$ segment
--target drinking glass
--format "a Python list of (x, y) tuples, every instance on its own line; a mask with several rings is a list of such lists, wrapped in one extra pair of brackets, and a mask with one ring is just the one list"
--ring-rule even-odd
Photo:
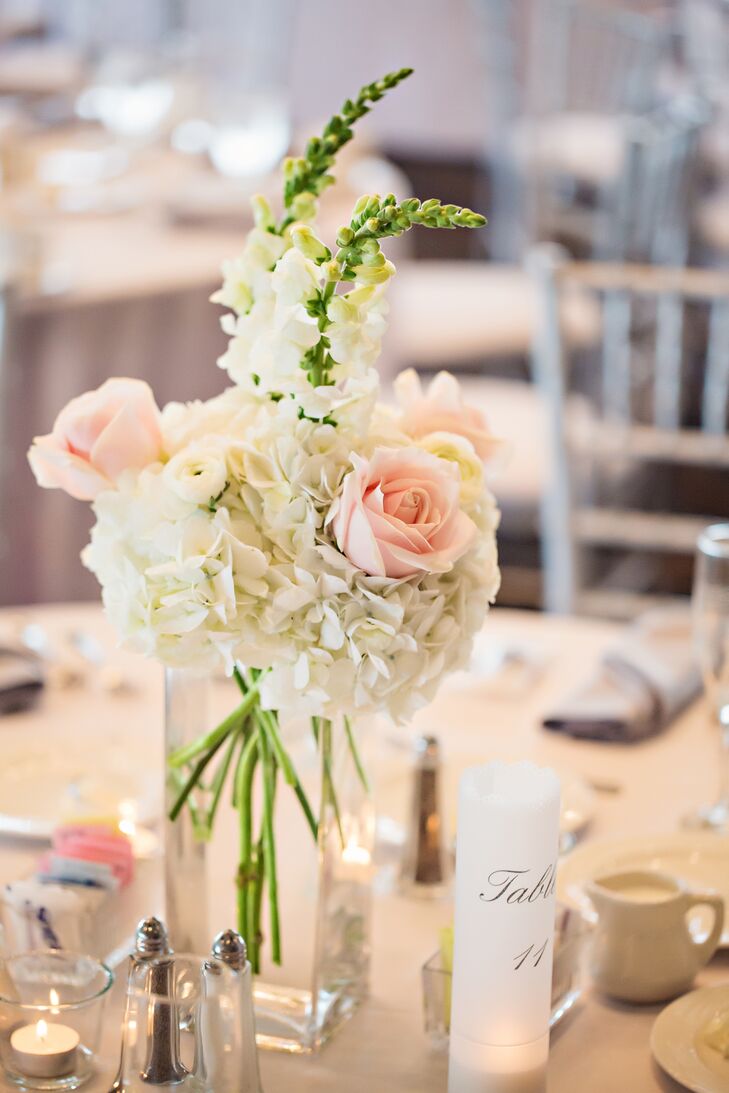
[(212, 166), (224, 177), (242, 180), (257, 185), (277, 164), (288, 149), (291, 133), (289, 83), (289, 59), (295, 8), (290, 0), (187, 0), (187, 30), (196, 47), (203, 88), (204, 109), (209, 127), (207, 150)]
[(721, 751), (719, 767), (720, 775), (719, 795), (715, 803), (701, 809), (687, 819), (688, 825), (715, 830), (729, 830), (729, 523), (709, 525), (698, 538), (692, 601), (694, 637), (696, 651), (704, 682), (706, 697), (712, 717), (719, 727)]

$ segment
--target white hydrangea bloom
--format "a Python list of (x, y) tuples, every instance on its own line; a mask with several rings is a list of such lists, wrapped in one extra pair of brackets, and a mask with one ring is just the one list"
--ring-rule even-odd
[[(231, 669), (236, 662), (268, 670), (262, 692), (264, 703), (285, 715), (305, 712), (327, 716), (383, 710), (402, 720), (431, 699), (444, 673), (467, 663), (471, 641), (498, 586), (495, 534), (498, 512), (485, 490), (470, 511), (482, 533), (475, 547), (447, 573), (400, 581), (366, 576), (339, 552), (325, 523), (355, 449), (368, 454), (384, 441), (397, 448), (407, 442), (383, 406), (333, 425), (300, 418), (294, 399), (273, 401), (235, 387), (210, 402), (168, 406), (162, 415), (166, 450), (174, 453), (169, 461), (126, 476), (118, 489), (101, 493), (94, 504), (97, 522), (83, 560), (99, 579), (108, 615), (131, 646), (170, 665)], [(223, 479), (222, 497), (213, 493)]]

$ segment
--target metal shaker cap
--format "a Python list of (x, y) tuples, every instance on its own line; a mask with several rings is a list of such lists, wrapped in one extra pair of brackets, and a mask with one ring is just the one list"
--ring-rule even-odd
[(440, 760), (440, 745), (437, 737), (430, 735), (424, 735), (418, 737), (415, 742), (415, 755), (418, 766), (429, 768), (437, 766)]
[(135, 951), (138, 956), (166, 955), (171, 952), (167, 930), (163, 922), (154, 916), (140, 921), (135, 934)]
[(233, 930), (229, 929), (218, 934), (214, 940), (212, 948), (212, 955), (214, 959), (236, 970), (243, 970), (247, 962), (247, 948), (244, 940), (240, 934)]

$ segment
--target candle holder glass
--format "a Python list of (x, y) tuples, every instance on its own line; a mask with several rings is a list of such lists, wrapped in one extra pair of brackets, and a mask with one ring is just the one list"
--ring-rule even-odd
[[(583, 982), (582, 966), (586, 940), (590, 931), (588, 924), (577, 913), (559, 905), (556, 916), (551, 1003), (550, 1028), (554, 1028), (576, 1004), (582, 992)], [(452, 973), (445, 963), (442, 952), (438, 950), (421, 967), (425, 1031), (433, 1048), (437, 1050), (446, 1050), (449, 1042), (451, 1007)]]
[(0, 1060), (5, 1079), (19, 1089), (53, 1091), (78, 1089), (92, 1075), (101, 1038), (104, 1005), (114, 979), (112, 972), (103, 964), (90, 957), (63, 951), (48, 950), (18, 954), (6, 960), (0, 969)]

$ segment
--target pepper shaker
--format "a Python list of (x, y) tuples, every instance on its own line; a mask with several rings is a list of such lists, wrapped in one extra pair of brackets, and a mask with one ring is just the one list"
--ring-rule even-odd
[(409, 827), (407, 833), (401, 872), (401, 885), (409, 894), (435, 897), (442, 894), (451, 874), (450, 862), (445, 844), (445, 826), (443, 820), (441, 797), (441, 753), (438, 739), (433, 736), (421, 736), (416, 740)]
[(158, 918), (148, 918), (139, 923), (135, 937), (135, 948), (130, 957), (119, 1072), (109, 1093), (131, 1093), (140, 1081), (147, 1084), (171, 1086), (181, 1083), (188, 1074), (180, 1061), (179, 1028), (175, 1001), (174, 958), (164, 924)]

